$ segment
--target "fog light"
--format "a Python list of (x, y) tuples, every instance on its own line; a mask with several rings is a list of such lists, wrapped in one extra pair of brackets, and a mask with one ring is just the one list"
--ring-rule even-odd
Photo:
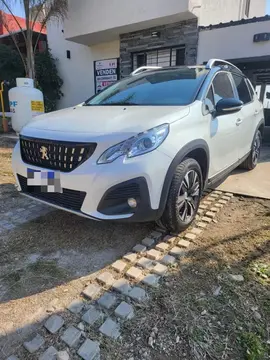
[(136, 208), (137, 206), (137, 201), (133, 198), (129, 198), (127, 202), (128, 202), (128, 205), (132, 208)]

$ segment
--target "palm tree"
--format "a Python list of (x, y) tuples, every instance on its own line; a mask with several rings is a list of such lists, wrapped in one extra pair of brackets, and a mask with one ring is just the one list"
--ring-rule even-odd
[[(35, 80), (35, 53), (41, 33), (44, 29), (49, 20), (64, 20), (67, 16), (68, 4), (68, 0), (0, 0), (0, 10), (0, 22), (10, 35), (21, 58), (24, 65), (26, 76)], [(5, 13), (11, 15), (12, 23), (16, 23), (17, 31), (19, 28), (25, 42), (26, 52), (26, 59), (19, 48), (18, 39), (11, 26)], [(25, 14), (26, 28), (23, 29), (13, 11), (13, 5), (21, 5), (21, 6)], [(37, 23), (41, 24), (39, 33), (34, 44), (33, 43), (33, 32), (34, 28)]]

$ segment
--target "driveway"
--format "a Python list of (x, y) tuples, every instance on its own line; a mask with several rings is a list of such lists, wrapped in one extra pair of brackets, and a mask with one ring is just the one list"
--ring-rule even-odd
[(216, 189), (218, 190), (230, 192), (241, 195), (249, 196), (267, 199), (270, 199), (270, 143), (269, 145), (265, 145), (262, 149), (260, 160), (258, 166), (254, 170), (250, 171), (237, 169)]

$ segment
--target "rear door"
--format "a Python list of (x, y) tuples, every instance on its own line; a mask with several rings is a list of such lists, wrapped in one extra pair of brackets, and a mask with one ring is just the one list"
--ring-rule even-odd
[(259, 108), (259, 104), (256, 103), (254, 94), (255, 93), (251, 94), (247, 83), (247, 79), (239, 74), (234, 74), (233, 72), (232, 76), (238, 93), (239, 99), (243, 102), (243, 106), (242, 110), (238, 113), (239, 117), (239, 121), (237, 123), (239, 130), (239, 137), (238, 141), (239, 151), (239, 157), (240, 159), (244, 157), (250, 151), (257, 124), (257, 116), (260, 110)]
[[(239, 117), (239, 113), (227, 114), (215, 116), (213, 111), (209, 116), (209, 132), (210, 140), (209, 138), (210, 158), (210, 170), (209, 176), (211, 177), (223, 171), (238, 161), (239, 157), (239, 129), (237, 125), (237, 121)], [(225, 98), (236, 98), (237, 96), (230, 75), (226, 72), (218, 72), (214, 79), (205, 100), (213, 103), (213, 109), (214, 109), (218, 101)]]

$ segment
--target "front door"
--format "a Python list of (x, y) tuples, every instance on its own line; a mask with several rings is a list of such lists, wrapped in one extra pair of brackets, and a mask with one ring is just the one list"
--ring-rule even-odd
[[(240, 135), (237, 123), (239, 117), (239, 113), (235, 113), (231, 114), (216, 116), (209, 114), (209, 137), (210, 159), (209, 177), (211, 178), (229, 167), (238, 161), (239, 155), (239, 140)], [(225, 72), (219, 72), (215, 77), (209, 90), (206, 100), (214, 103), (213, 108), (214, 108), (219, 100), (226, 98), (235, 98), (235, 93), (230, 76)]]

